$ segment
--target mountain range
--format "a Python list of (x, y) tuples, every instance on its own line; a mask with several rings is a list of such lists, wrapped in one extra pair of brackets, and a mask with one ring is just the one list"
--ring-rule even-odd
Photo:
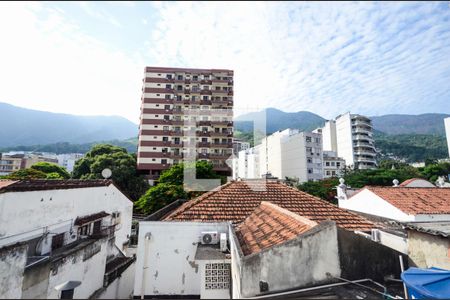
[[(307, 131), (312, 130), (324, 124), (326, 119), (316, 114), (306, 111), (292, 112), (284, 112), (274, 108), (268, 108), (262, 111), (249, 113), (235, 118), (235, 128), (239, 131), (244, 132), (248, 132), (252, 130), (253, 122), (248, 120), (254, 120), (257, 122), (266, 119), (267, 128), (265, 132), (270, 133), (288, 128), (295, 128)], [(450, 116), (449, 114), (427, 113), (429, 114), (411, 115), (393, 114), (378, 116), (371, 116), (373, 127), (376, 132), (392, 135), (405, 134), (420, 134), (445, 135), (444, 123), (443, 119)]]
[(86, 143), (105, 140), (112, 140), (116, 139), (121, 140), (137, 136), (138, 132), (138, 126), (127, 119), (119, 116), (81, 116), (58, 113), (54, 113), (23, 108), (0, 102), (0, 148), (22, 145), (26, 146), (38, 144), (47, 144), (60, 142), (79, 143)]

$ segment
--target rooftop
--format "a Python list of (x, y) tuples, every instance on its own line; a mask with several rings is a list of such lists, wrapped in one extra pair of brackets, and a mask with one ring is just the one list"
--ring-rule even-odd
[(241, 223), (260, 205), (261, 201), (267, 201), (277, 205), (290, 211), (313, 221), (318, 222), (329, 219), (335, 221), (337, 225), (350, 230), (368, 231), (374, 227), (374, 224), (364, 218), (321, 199), (286, 185), (277, 180), (248, 180), (244, 181), (232, 181), (185, 203), (171, 213), (166, 216), (163, 220), (170, 221), (186, 221), (215, 222), (230, 221), (235, 224)]
[[(435, 187), (433, 188), (437, 187), (435, 186), (430, 182), (424, 179), (420, 178), (410, 178), (412, 179), (408, 179), (398, 185), (401, 187), (407, 187), (412, 184), (421, 184), (421, 187)], [(417, 185), (416, 187), (418, 187)]]
[(450, 189), (445, 188), (405, 187), (380, 187), (366, 186), (365, 189), (367, 189), (374, 193), (402, 211), (410, 215), (423, 214), (450, 214)]
[(444, 221), (442, 222), (422, 222), (408, 223), (404, 224), (406, 228), (415, 230), (421, 232), (428, 233), (434, 235), (439, 235), (445, 237), (450, 237), (450, 221)]
[(43, 190), (67, 189), (82, 188), (92, 187), (109, 186), (113, 182), (110, 180), (101, 179), (89, 180), (78, 180), (74, 179), (64, 180), (54, 180), (37, 179), (33, 180), (8, 181), (0, 180), (0, 193), (13, 192), (21, 192)]
[(263, 201), (236, 229), (236, 234), (242, 249), (244, 255), (249, 255), (293, 239), (317, 225), (316, 222), (309, 220), (289, 211), (269, 202)]

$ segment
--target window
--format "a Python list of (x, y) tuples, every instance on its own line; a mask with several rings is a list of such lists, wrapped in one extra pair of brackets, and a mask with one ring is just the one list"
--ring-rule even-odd
[(206, 138), (202, 138), (201, 142), (202, 140), (202, 143), (207, 143), (208, 141), (208, 139)]
[(177, 101), (182, 101), (182, 96), (180, 95), (177, 96)]
[(310, 147), (306, 147), (306, 152), (308, 153), (312, 153), (312, 148)]
[(62, 247), (64, 243), (64, 233), (59, 233), (61, 234), (57, 234), (52, 237), (52, 245), (51, 247), (52, 251)]
[(159, 117), (159, 115), (155, 115), (155, 117)]
[(202, 127), (202, 131), (205, 132), (209, 131), (208, 130), (208, 127)]
[(167, 94), (165, 95), (165, 99), (171, 99), (171, 95)]
[(330, 171), (326, 171), (326, 175), (330, 176), (328, 175), (330, 175)]
[(167, 142), (168, 141), (168, 137), (164, 137), (162, 138), (163, 142)]
[(168, 148), (162, 148), (162, 153), (167, 153), (168, 152)]
[(315, 138), (315, 142), (318, 143), (320, 143), (320, 138)]
[(169, 126), (163, 126), (163, 130), (166, 131), (170, 130), (169, 129)]
[(198, 76), (196, 75), (193, 76), (193, 81), (198, 81)]
[(172, 79), (172, 75), (171, 74), (167, 74), (166, 77), (168, 79)]
[(69, 289), (67, 290), (62, 290), (61, 292), (60, 299), (73, 299), (74, 291), (74, 289)]
[(313, 170), (312, 169), (308, 169), (308, 174), (312, 174), (313, 172)]
[(208, 96), (203, 96), (203, 100), (208, 100), (209, 99)]
[(307, 136), (306, 138), (306, 142), (311, 142), (311, 137)]
[(168, 115), (164, 115), (164, 120), (170, 120), (170, 116)]
[(331, 162), (331, 166), (335, 166), (335, 162), (333, 162), (335, 161)]
[(167, 89), (171, 89), (171, 85), (170, 84), (166, 84), (165, 88)]
[(201, 153), (203, 154), (207, 154), (207, 149), (203, 148), (202, 150), (201, 148)]
[(330, 162), (326, 162), (325, 164), (326, 166), (330, 166)]
[(182, 75), (178, 75), (177, 78), (179, 80), (183, 80), (183, 76)]
[(335, 176), (336, 175), (335, 171), (332, 171), (332, 176)]
[(196, 101), (196, 96), (192, 96), (191, 99), (192, 101)]
[(307, 163), (312, 163), (312, 158), (307, 158)]
[(178, 85), (177, 87), (177, 91), (182, 91), (183, 90), (183, 86), (182, 85)]
[(170, 109), (170, 105), (166, 105), (163, 107), (167, 110)]

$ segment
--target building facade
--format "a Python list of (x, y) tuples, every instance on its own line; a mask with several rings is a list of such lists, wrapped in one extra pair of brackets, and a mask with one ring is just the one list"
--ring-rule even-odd
[(342, 158), (337, 156), (337, 153), (333, 151), (323, 151), (323, 177), (325, 178), (336, 177), (342, 176), (345, 169), (345, 160)]
[(315, 132), (319, 132), (322, 133), (324, 142), (323, 147), (323, 151), (333, 151), (337, 153), (337, 156), (343, 158), (347, 166), (356, 169), (372, 169), (377, 167), (376, 156), (376, 152), (374, 144), (371, 120), (365, 116), (357, 114), (350, 114), (349, 112), (338, 116), (335, 120), (327, 121), (324, 127), (316, 129)]
[(146, 67), (143, 83), (137, 164), (137, 168), (151, 180), (157, 179), (162, 171), (179, 162), (188, 155), (195, 156), (197, 160), (206, 160), (212, 163), (215, 171), (224, 175), (231, 175), (231, 168), (226, 164), (226, 160), (232, 155), (233, 121), (233, 71), (221, 69), (197, 69)]
[(22, 167), (22, 158), (20, 157), (5, 155), (0, 154), (0, 175), (8, 175), (21, 169)]
[(450, 156), (450, 117), (446, 118), (444, 120), (446, 135), (447, 142), (449, 154), (449, 158)]
[(261, 144), (255, 147), (239, 152), (238, 163), (238, 177), (251, 179), (254, 178), (262, 178), (266, 176), (272, 176), (281, 179), (290, 178), (297, 179), (299, 182), (312, 181), (323, 179), (323, 170), (322, 137), (320, 133), (304, 132), (294, 129), (288, 129), (276, 132), (262, 139)]
[(76, 161), (82, 158), (84, 155), (80, 153), (69, 153), (67, 154), (61, 154), (57, 155), (58, 163), (61, 166), (65, 168), (68, 172), (72, 172), (74, 168)]
[[(0, 206), (4, 209), (0, 211), (0, 274), (0, 298), (24, 298), (28, 299), (43, 298), (101, 298), (106, 295), (115, 298), (126, 298), (131, 295), (134, 276), (134, 258), (127, 256), (127, 250), (131, 231), (132, 203), (110, 180), (34, 180), (30, 181), (0, 181)], [(8, 284), (15, 288), (9, 290)]]

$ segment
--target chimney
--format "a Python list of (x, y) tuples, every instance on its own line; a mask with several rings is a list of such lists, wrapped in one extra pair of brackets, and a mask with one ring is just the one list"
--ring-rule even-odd
[(394, 186), (393, 184), (394, 187), (398, 187), (399, 183), (399, 180), (395, 179), (393, 181)]
[(344, 178), (340, 178), (339, 180), (340, 184), (337, 187), (337, 197), (338, 201), (345, 200), (347, 200), (347, 196), (346, 192), (347, 190), (347, 186), (344, 184), (345, 182)]

